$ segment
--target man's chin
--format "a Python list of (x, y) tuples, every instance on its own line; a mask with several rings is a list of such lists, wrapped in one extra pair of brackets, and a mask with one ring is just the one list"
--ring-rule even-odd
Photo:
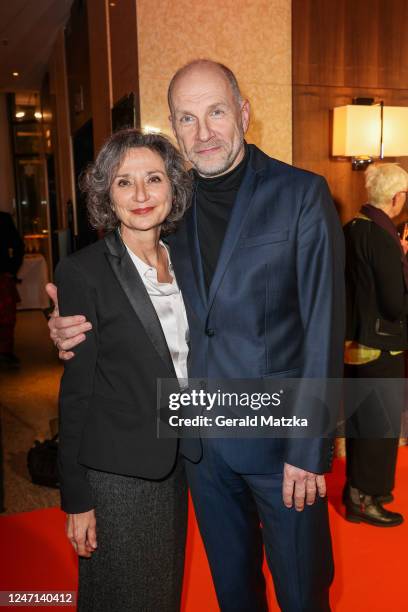
[(230, 160), (223, 160), (216, 163), (213, 161), (205, 162), (202, 160), (190, 160), (193, 166), (200, 176), (207, 178), (215, 177), (222, 174), (227, 173), (231, 165)]

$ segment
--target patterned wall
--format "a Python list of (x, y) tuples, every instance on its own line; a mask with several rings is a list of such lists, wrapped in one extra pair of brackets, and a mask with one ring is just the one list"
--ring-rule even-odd
[(206, 57), (220, 61), (229, 66), (236, 74), (244, 94), (252, 103), (252, 118), (248, 141), (256, 144), (269, 154), (289, 163), (292, 157), (291, 53), (291, 0), (208, 0), (204, 3), (200, 0), (138, 0), (137, 7), (141, 118), (142, 124), (157, 127), (170, 135), (166, 97), (167, 85), (172, 75), (178, 67), (197, 57)]

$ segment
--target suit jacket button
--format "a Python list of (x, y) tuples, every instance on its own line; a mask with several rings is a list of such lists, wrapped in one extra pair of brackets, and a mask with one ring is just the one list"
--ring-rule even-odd
[(210, 328), (207, 328), (205, 331), (206, 335), (209, 337), (213, 337), (215, 334), (215, 330)]

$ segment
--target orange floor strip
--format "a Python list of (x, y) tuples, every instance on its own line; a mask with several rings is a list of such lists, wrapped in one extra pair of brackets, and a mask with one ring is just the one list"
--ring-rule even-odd
[[(407, 598), (408, 524), (408, 448), (400, 448), (395, 495), (396, 500), (389, 508), (401, 511), (406, 517), (406, 522), (400, 527), (389, 529), (381, 529), (362, 524), (347, 523), (343, 518), (340, 498), (344, 477), (344, 461), (337, 460), (329, 480), (330, 513), (336, 568), (336, 574), (331, 594), (332, 610), (338, 612), (404, 612), (408, 609)], [(76, 558), (64, 534), (64, 514), (57, 509), (48, 509), (0, 517), (0, 590), (34, 590), (67, 591), (76, 589)], [(217, 612), (218, 608), (205, 555), (194, 517), (191, 510), (187, 549), (185, 583), (183, 597), (183, 612)], [(271, 612), (278, 610), (274, 596), (272, 582), (265, 567)], [(36, 607), (36, 610), (52, 610), (52, 607)]]

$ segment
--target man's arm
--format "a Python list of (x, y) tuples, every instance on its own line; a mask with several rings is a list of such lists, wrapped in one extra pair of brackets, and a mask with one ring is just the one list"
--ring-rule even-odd
[[(326, 183), (323, 179), (316, 177), (305, 196), (301, 215), (299, 220), (297, 240), (297, 269), (299, 304), (304, 333), (303, 378), (341, 378), (343, 374), (343, 358), (345, 303), (344, 280), (344, 243), (342, 229)], [(287, 439), (284, 473), (283, 498), (286, 506), (291, 508), (294, 498), (296, 510), (303, 510), (305, 498), (307, 503), (313, 503), (316, 493), (323, 497), (327, 492), (323, 473), (330, 469), (331, 440), (327, 438)]]
[(92, 324), (88, 322), (85, 316), (81, 315), (63, 317), (59, 315), (58, 297), (57, 288), (53, 283), (47, 283), (46, 290), (48, 295), (54, 304), (54, 310), (49, 320), (48, 324), (50, 331), (50, 335), (51, 339), (59, 351), (59, 355), (60, 359), (67, 361), (75, 355), (71, 350), (86, 339), (85, 333), (92, 329)]

